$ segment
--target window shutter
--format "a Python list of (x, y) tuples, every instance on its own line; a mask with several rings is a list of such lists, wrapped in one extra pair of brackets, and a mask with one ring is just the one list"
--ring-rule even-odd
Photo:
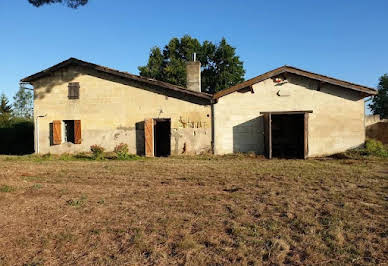
[(60, 120), (56, 120), (54, 121), (53, 122), (53, 143), (54, 145), (58, 145), (61, 144), (62, 141), (61, 137), (61, 130), (62, 124)]
[(71, 84), (72, 83), (69, 83), (68, 88), (68, 98), (71, 99), (74, 97), (74, 96), (73, 90), (74, 92), (73, 87)]
[(80, 87), (79, 82), (70, 82), (68, 85), (68, 98), (71, 99), (79, 99), (79, 89)]
[(74, 120), (74, 143), (77, 144), (81, 144), (81, 121), (79, 120)]
[(74, 97), (75, 99), (79, 99), (79, 87), (80, 89), (79, 84), (78, 82), (76, 86), (74, 86), (73, 90), (74, 88), (73, 94), (74, 92)]

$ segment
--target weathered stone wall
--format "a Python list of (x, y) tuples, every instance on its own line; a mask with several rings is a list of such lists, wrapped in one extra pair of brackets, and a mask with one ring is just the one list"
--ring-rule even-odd
[(220, 98), (218, 102), (214, 107), (215, 111), (215, 154), (222, 154), (236, 152), (248, 152), (252, 151), (258, 154), (264, 154), (264, 136), (263, 117), (259, 112), (312, 110), (313, 114), (309, 114), (308, 134), (309, 142), (309, 151), (308, 156), (312, 157), (332, 154), (362, 145), (365, 140), (364, 113), (364, 100), (360, 93), (326, 84), (322, 85), (318, 92), (318, 82), (288, 74), (288, 82), (277, 86), (270, 78), (253, 86), (254, 93), (248, 92), (236, 92)]
[(365, 116), (365, 126), (367, 127), (374, 124), (382, 122), (388, 122), (388, 119), (381, 119), (380, 115), (369, 115)]
[[(211, 107), (197, 99), (191, 99), (174, 93), (164, 94), (157, 88), (148, 87), (142, 84), (126, 81), (106, 75), (77, 67), (70, 68), (60, 71), (49, 77), (41, 79), (33, 84), (35, 89), (34, 115), (48, 115), (39, 119), (39, 133), (40, 153), (71, 153), (89, 151), (91, 145), (96, 144), (103, 146), (107, 151), (112, 151), (118, 143), (127, 143), (131, 153), (144, 154), (144, 126), (142, 122), (147, 118), (171, 118), (171, 152), (176, 155), (183, 152), (185, 145), (187, 153), (199, 153), (211, 150)], [(59, 145), (50, 145), (50, 124), (55, 120), (81, 120), (82, 134), (82, 144), (63, 143)], [(68, 82), (80, 82), (80, 98), (76, 100), (68, 99)]]

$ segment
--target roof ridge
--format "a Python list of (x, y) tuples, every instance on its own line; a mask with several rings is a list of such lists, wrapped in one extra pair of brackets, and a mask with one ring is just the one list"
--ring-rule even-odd
[(218, 92), (213, 95), (214, 100), (239, 90), (243, 88), (247, 87), (264, 80), (278, 75), (286, 72), (325, 82), (330, 83), (334, 85), (353, 90), (362, 92), (368, 95), (374, 95), (378, 92), (373, 88), (372, 88), (354, 83), (336, 78), (331, 77), (324, 75), (319, 74), (299, 68), (292, 66), (286, 65), (281, 66), (258, 76), (252, 78), (228, 88), (224, 90)]
[(55, 71), (70, 64), (75, 63), (82, 65), (84, 64), (97, 70), (103, 71), (113, 75), (123, 75), (127, 78), (134, 79), (132, 80), (142, 81), (149, 84), (162, 87), (168, 89), (177, 91), (202, 98), (211, 99), (213, 95), (203, 92), (199, 92), (190, 90), (184, 87), (155, 79), (138, 75), (104, 66), (82, 60), (74, 57), (70, 57), (70, 58), (48, 68), (27, 77), (21, 79), (21, 82), (31, 82), (45, 76), (48, 72)]

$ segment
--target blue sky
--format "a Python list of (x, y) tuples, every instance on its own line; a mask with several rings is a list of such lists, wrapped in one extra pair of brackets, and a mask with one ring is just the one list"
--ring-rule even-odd
[(66, 59), (73, 57), (125, 71), (138, 74), (137, 66), (146, 64), (150, 48), (156, 45), (163, 46), (173, 37), (180, 37), (187, 33), (201, 41), (208, 40), (217, 42), (224, 36), (232, 46), (237, 47), (237, 53), (244, 62), (247, 79), (285, 64), (376, 88), (379, 76), (388, 72), (388, 0), (344, 0), (242, 1), (223, 0), (171, 1), (90, 0), (89, 4), (76, 10), (70, 9), (62, 5), (53, 5), (36, 8), (29, 4), (27, 0), (0, 0), (0, 27), (1, 31), (0, 54), (0, 92), (5, 92), (10, 99), (17, 90), (20, 79)]

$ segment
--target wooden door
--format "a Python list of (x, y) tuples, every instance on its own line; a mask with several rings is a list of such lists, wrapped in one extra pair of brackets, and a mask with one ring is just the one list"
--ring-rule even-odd
[(270, 159), (272, 158), (272, 128), (271, 113), (266, 113), (263, 115), (264, 121), (264, 138), (265, 152), (265, 156)]
[(145, 147), (145, 155), (148, 157), (153, 157), (154, 155), (154, 123), (153, 119), (145, 119), (144, 124), (144, 129)]
[(308, 113), (304, 113), (304, 158), (305, 160), (308, 156), (308, 151), (309, 153), (308, 146), (308, 121), (309, 115)]

